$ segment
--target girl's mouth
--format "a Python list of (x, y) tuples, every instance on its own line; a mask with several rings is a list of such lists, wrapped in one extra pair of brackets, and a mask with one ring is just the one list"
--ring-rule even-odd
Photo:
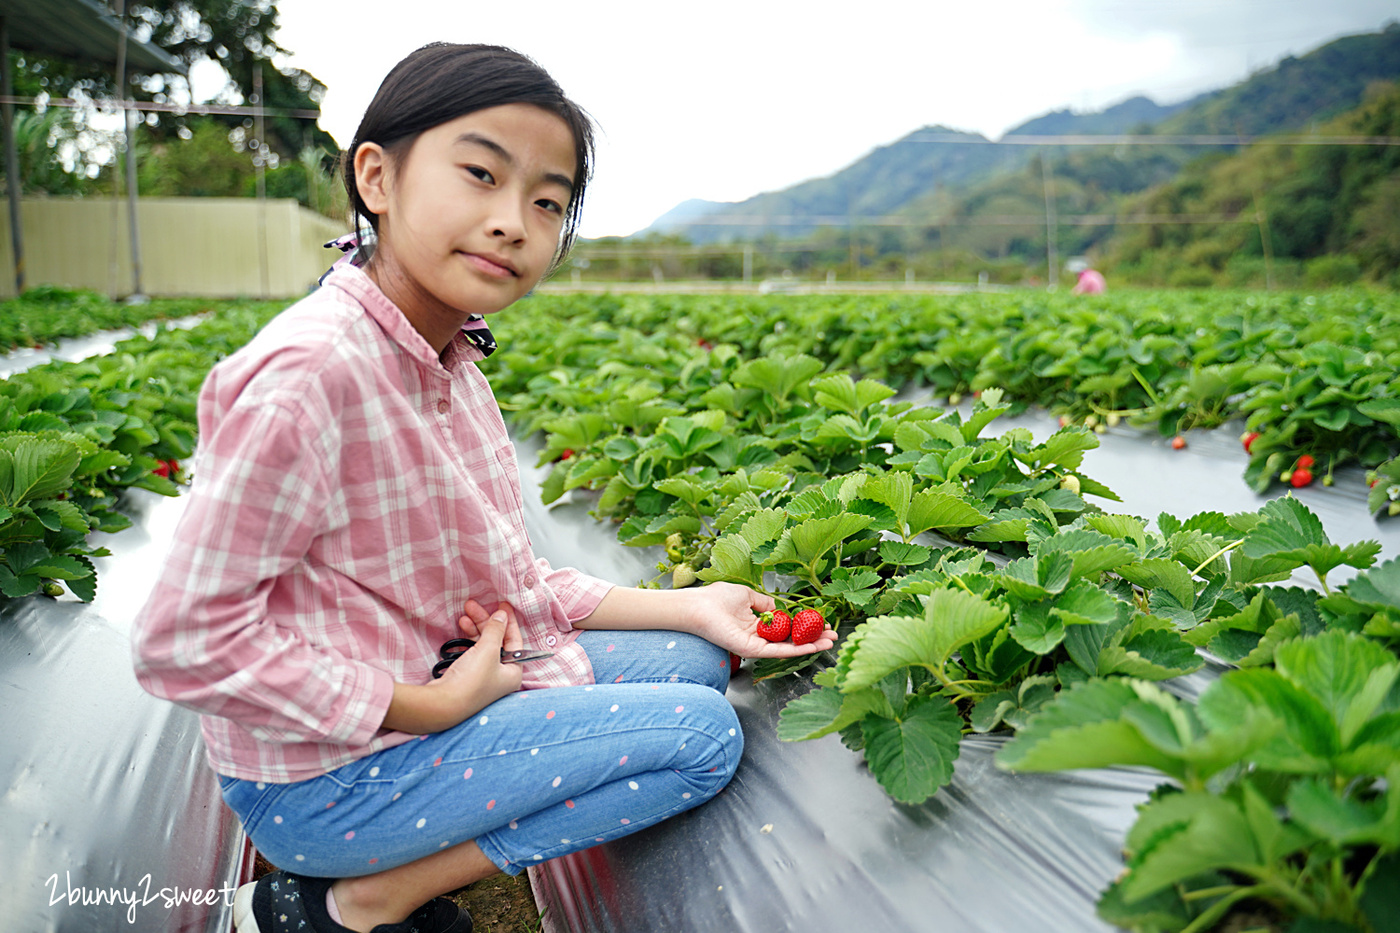
[(496, 278), (506, 279), (518, 277), (518, 272), (508, 261), (503, 258), (471, 253), (464, 253), (466, 258), (470, 264), (483, 273)]

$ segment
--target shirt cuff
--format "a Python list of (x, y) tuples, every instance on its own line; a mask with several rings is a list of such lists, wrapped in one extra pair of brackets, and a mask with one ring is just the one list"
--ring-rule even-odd
[(395, 683), (393, 674), (366, 664), (355, 664), (354, 683), (346, 685), (343, 700), (334, 712), (333, 725), (324, 740), (355, 746), (367, 745), (383, 728), (383, 722), (392, 701)]
[(564, 615), (563, 620), (555, 620), (561, 631), (571, 631), (575, 623), (589, 617), (604, 597), (616, 584), (586, 574), (573, 568), (552, 569), (545, 558), (537, 558), (536, 567), (562, 607)]

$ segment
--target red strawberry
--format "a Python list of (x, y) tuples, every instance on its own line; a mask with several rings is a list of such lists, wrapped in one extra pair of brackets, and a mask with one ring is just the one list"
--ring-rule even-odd
[(1171, 447), (1177, 451), (1186, 447), (1187, 443), (1184, 437), (1180, 435), (1176, 435), (1171, 441)]
[(562, 452), (560, 459), (563, 460), (567, 460), (571, 459), (574, 455), (574, 450), (566, 448)]
[(1308, 485), (1313, 482), (1313, 474), (1309, 469), (1301, 467), (1292, 471), (1289, 481), (1293, 487), (1298, 488)]
[(1261, 436), (1260, 432), (1253, 431), (1247, 433), (1242, 436), (1243, 447), (1247, 453), (1252, 453), (1251, 449), (1254, 442)]
[(802, 645), (814, 642), (820, 638), (826, 627), (825, 619), (820, 612), (812, 609), (804, 609), (796, 614), (792, 621), (791, 630), (793, 644)]
[(756, 631), (759, 636), (770, 642), (779, 642), (787, 640), (793, 625), (793, 618), (783, 610), (762, 613), (756, 626)]
[(1310, 469), (1315, 464), (1315, 460), (1311, 455), (1306, 454), (1299, 456), (1297, 463), (1297, 467), (1306, 470)]
[(741, 657), (731, 652), (729, 656), (730, 668), (731, 675), (738, 673), (741, 667), (742, 659)]

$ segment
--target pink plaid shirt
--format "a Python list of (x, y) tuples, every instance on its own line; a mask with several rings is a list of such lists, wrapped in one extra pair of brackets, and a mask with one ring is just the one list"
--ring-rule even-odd
[(484, 355), (459, 334), (448, 347), (443, 360), (363, 272), (347, 263), (330, 274), (322, 288), (279, 315), (250, 344), (212, 369), (198, 401), (200, 440), (194, 483), (161, 576), (132, 630), (137, 678), (146, 691), (199, 711), (210, 763), (221, 775), (278, 783), (308, 779), (414, 736), (381, 728), (395, 682), (427, 683), (441, 643), (460, 634), (455, 623), (468, 596), (490, 609), (505, 601), (518, 613), (526, 647), (553, 649), (555, 657), (523, 665), (525, 689), (592, 683), (592, 670), (572, 624), (592, 613), (612, 584), (536, 559), (526, 531), (514, 449), (488, 383), (475, 364)]

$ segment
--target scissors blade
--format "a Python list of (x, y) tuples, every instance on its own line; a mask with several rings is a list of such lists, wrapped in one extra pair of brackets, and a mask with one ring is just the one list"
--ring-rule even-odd
[(501, 649), (501, 663), (519, 663), (552, 657), (554, 652), (550, 651), (534, 650), (527, 649), (511, 651)]

